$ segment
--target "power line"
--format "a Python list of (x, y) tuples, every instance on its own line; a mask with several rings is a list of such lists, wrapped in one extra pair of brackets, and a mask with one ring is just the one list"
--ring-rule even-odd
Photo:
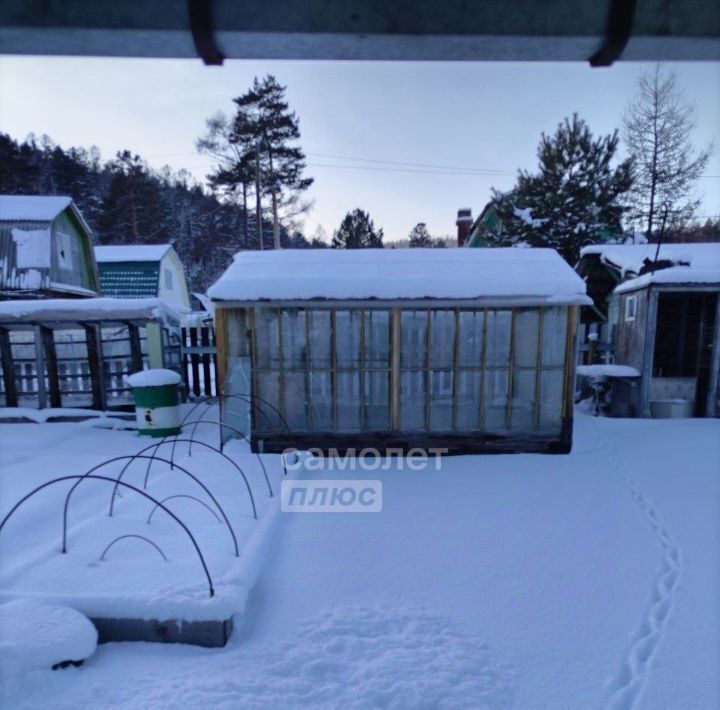
[(306, 155), (339, 160), (344, 160), (375, 163), (379, 164), (426, 168), (444, 170), (499, 174), (502, 175), (514, 175), (515, 171), (496, 169), (490, 169), (460, 166), (452, 166), (411, 162), (397, 161), (334, 155), (321, 153), (314, 153), (310, 152)]

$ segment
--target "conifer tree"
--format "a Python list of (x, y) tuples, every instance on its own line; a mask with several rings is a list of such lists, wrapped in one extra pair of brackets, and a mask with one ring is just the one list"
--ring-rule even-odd
[(312, 178), (302, 177), (306, 167), (304, 152), (295, 143), (300, 137), (299, 122), (295, 113), (291, 112), (285, 98), (286, 87), (281, 86), (274, 76), (270, 75), (261, 80), (256, 77), (251, 88), (243, 95), (234, 99), (237, 109), (233, 130), (233, 139), (239, 141), (252, 140), (256, 151), (257, 162), (262, 174), (262, 192), (270, 195), (272, 208), (273, 242), (275, 248), (280, 248), (280, 226), (279, 207), (284, 192), (299, 193), (308, 189), (313, 182)]
[(375, 228), (374, 222), (367, 213), (357, 207), (355, 210), (346, 214), (339, 227), (334, 233), (331, 246), (335, 248), (353, 249), (366, 248), (383, 248), (383, 230)]
[(612, 163), (618, 148), (618, 132), (594, 139), (586, 122), (574, 114), (572, 119), (565, 119), (551, 137), (543, 133), (538, 150), (539, 170), (536, 174), (521, 170), (516, 186), (506, 194), (494, 190), (492, 204), (501, 225), (495, 232), (484, 235), (490, 243), (497, 245), (523, 245), (555, 248), (571, 264), (576, 263), (581, 246), (618, 237), (622, 234), (621, 218), (625, 209), (624, 198), (632, 183), (632, 164), (630, 158), (613, 167)]
[(414, 248), (425, 248), (434, 246), (434, 241), (429, 232), (425, 223), (420, 222), (413, 227), (409, 234), (409, 247)]

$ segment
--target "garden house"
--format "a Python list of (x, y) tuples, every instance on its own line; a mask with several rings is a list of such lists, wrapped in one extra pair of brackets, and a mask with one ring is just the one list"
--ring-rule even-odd
[(575, 331), (578, 306), (588, 302), (584, 283), (553, 249), (461, 249), (329, 250), (242, 252), (208, 293), (215, 306), (219, 377), (224, 394), (251, 397), (252, 407), (236, 396), (223, 400), (222, 415), (227, 427), (242, 428), (256, 450), (281, 451), (287, 447), (331, 449), (439, 447), (454, 453), (490, 450), (568, 452), (571, 446)]
[(593, 245), (583, 248), (577, 269), (587, 282), (596, 312), (606, 317), (612, 336), (615, 363), (635, 368), (639, 375), (631, 410), (638, 416), (720, 416), (720, 385), (718, 373), (720, 362), (720, 243), (690, 243), (689, 244)]
[(72, 199), (66, 196), (0, 195), (0, 300), (38, 298), (68, 298), (97, 296), (99, 292), (98, 276), (93, 252), (91, 231)]

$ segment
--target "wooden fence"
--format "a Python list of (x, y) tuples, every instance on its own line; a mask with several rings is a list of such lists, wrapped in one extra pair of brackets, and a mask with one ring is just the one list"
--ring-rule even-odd
[[(149, 366), (164, 366), (179, 370), (181, 358), (179, 338), (170, 330), (141, 322), (88, 324), (83, 327), (50, 327), (43, 325), (14, 329), (0, 328), (0, 353), (2, 360), (0, 371), (0, 406), (53, 407), (72, 407), (100, 409), (126, 408), (132, 405), (132, 393), (125, 380), (125, 376)], [(148, 343), (148, 328), (155, 327), (155, 359), (150, 354), (151, 347)]]
[(199, 326), (197, 327), (182, 327), (181, 334), (182, 371), (184, 377), (186, 389), (189, 396), (217, 396), (217, 361), (215, 334), (213, 326)]

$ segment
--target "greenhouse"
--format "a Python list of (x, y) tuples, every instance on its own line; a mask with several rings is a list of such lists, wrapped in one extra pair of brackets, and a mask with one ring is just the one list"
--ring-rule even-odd
[(221, 408), (228, 432), (239, 428), (251, 441), (255, 451), (281, 451), (289, 447), (348, 450), (372, 447), (379, 449), (445, 448), (451, 453), (482, 451), (526, 451), (567, 452), (571, 448), (574, 339), (578, 306), (587, 303), (584, 283), (553, 249), (465, 249), (329, 250), (242, 252), (209, 292), (215, 306), (219, 376), (226, 397)]

